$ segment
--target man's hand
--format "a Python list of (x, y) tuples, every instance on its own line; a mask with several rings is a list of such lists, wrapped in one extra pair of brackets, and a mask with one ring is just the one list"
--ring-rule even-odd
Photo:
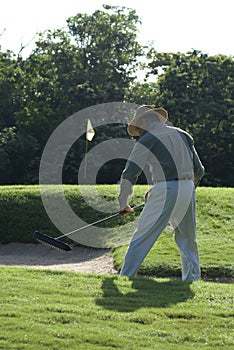
[(130, 213), (134, 212), (134, 209), (129, 205), (125, 206), (124, 208), (120, 208), (119, 210), (122, 214), (123, 212), (122, 216), (126, 216)]

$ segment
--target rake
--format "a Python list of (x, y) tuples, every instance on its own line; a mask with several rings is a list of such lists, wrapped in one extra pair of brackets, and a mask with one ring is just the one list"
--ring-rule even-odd
[[(123, 216), (124, 212), (116, 212), (110, 216), (99, 220), (90, 224), (88, 224), (82, 227), (75, 230), (62, 235), (56, 238), (48, 236), (48, 235), (35, 231), (34, 236), (35, 239), (41, 243), (47, 244), (53, 248), (56, 248), (64, 251), (68, 251), (72, 250), (71, 246), (65, 242), (61, 241), (62, 238), (70, 236), (71, 234), (79, 232), (84, 230), (90, 227), (96, 226), (99, 224), (109, 221), (118, 217)], [(144, 207), (145, 203), (140, 205), (133, 207), (134, 211), (140, 210)]]

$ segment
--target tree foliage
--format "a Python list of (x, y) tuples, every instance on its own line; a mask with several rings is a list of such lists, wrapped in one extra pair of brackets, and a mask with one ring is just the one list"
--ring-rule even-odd
[[(231, 161), (233, 152), (234, 101), (234, 59), (223, 55), (209, 56), (199, 51), (195, 50), (186, 54), (178, 53), (164, 53), (150, 52), (152, 60), (149, 65), (151, 68), (151, 73), (158, 75), (157, 104), (166, 106), (169, 112), (171, 122), (175, 125), (187, 129), (193, 136), (197, 143), (197, 147), (207, 170), (205, 181), (209, 184), (222, 184), (228, 185), (233, 184), (233, 165)], [(160, 69), (164, 72), (158, 76)], [(225, 167), (220, 166), (225, 163)]]
[[(104, 5), (102, 10), (97, 10), (91, 15), (79, 13), (68, 19), (64, 28), (39, 33), (35, 48), (26, 59), (9, 51), (0, 53), (0, 183), (36, 183), (38, 179), (38, 171), (42, 151), (50, 135), (61, 122), (74, 113), (90, 106), (108, 102), (132, 102), (138, 104), (151, 104), (157, 106), (164, 106), (169, 112), (170, 120), (173, 125), (184, 128), (193, 135), (198, 150), (207, 172), (202, 184), (233, 186), (233, 137), (232, 130), (234, 121), (234, 58), (221, 55), (211, 56), (195, 50), (187, 53), (159, 53), (152, 47), (142, 47), (139, 43), (137, 37), (140, 20), (135, 11), (124, 7)], [(67, 156), (64, 166), (64, 181), (70, 183), (77, 182), (77, 172), (85, 152), (85, 138), (81, 137), (74, 145)], [(125, 127), (116, 121), (115, 125), (99, 127), (91, 147), (109, 138), (128, 137)], [(117, 160), (104, 165), (98, 176), (98, 182), (117, 182), (125, 161)], [(138, 82), (137, 76), (143, 56), (147, 70), (144, 82)], [(150, 83), (147, 74), (150, 75)]]
[[(37, 176), (41, 153), (49, 136), (60, 123), (72, 114), (89, 106), (112, 101), (123, 101), (125, 90), (134, 79), (138, 63), (138, 59), (142, 54), (142, 49), (137, 40), (137, 27), (139, 19), (134, 10), (118, 7), (104, 6), (103, 10), (96, 11), (91, 15), (81, 14), (68, 18), (66, 28), (41, 33), (38, 38), (35, 49), (27, 59), (16, 57), (10, 53), (6, 54), (2, 53), (0, 57), (0, 96), (4, 102), (0, 111), (0, 130), (4, 134), (10, 132), (6, 128), (14, 126), (14, 136), (32, 137), (39, 147), (33, 147), (34, 153), (31, 160), (35, 167), (35, 172), (30, 181), (34, 181)], [(65, 168), (70, 169), (66, 175), (69, 181), (75, 181), (76, 168), (72, 164), (80, 164), (84, 151), (84, 140), (81, 140), (70, 154), (70, 164)], [(2, 183), (15, 182), (25, 182), (26, 178), (19, 177), (18, 181), (6, 172), (2, 176)], [(4, 147), (4, 157), (15, 159), (11, 148)], [(100, 130), (100, 134), (105, 138), (105, 130)]]

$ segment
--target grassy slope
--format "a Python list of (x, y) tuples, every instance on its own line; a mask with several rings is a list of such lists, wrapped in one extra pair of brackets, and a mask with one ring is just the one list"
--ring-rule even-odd
[(233, 349), (232, 329), (233, 325), (233, 289), (231, 284), (224, 284), (210, 283), (201, 281), (190, 284), (186, 282), (155, 279), (135, 279), (131, 281), (126, 278), (117, 276), (100, 276), (61, 272), (43, 271), (14, 268), (0, 268), (1, 280), (0, 301), (1, 305), (0, 312), (1, 317), (0, 328), (0, 348), (5, 350), (20, 349), (60, 350), (65, 349), (149, 349), (172, 350), (188, 350), (192, 348), (201, 350), (228, 349)]
[[(233, 250), (234, 246), (233, 233), (234, 225), (233, 208), (234, 188), (203, 188), (197, 188), (197, 225), (199, 250), (203, 275), (212, 276), (233, 276)], [(37, 229), (55, 236), (59, 234), (48, 218), (42, 205), (38, 186), (0, 186), (0, 205), (1, 211), (0, 240), (5, 243), (13, 241), (33, 242), (33, 232)], [(173, 232), (168, 228), (160, 237), (141, 267), (140, 272), (147, 274), (157, 274), (157, 276), (180, 276), (180, 263), (179, 254), (173, 239)], [(120, 218), (104, 225), (110, 227), (116, 242), (124, 246), (113, 251), (116, 268), (120, 270), (127, 247), (125, 244), (129, 242), (136, 223), (136, 215), (130, 215), (126, 218)], [(81, 197), (77, 186), (64, 186), (67, 199), (75, 212), (84, 220), (89, 223), (107, 215), (89, 207)], [(118, 191), (115, 185), (96, 186), (99, 197), (93, 192), (93, 186), (86, 186), (85, 191), (91, 202), (96, 207), (100, 207), (100, 198), (110, 202), (116, 200)], [(136, 186), (131, 204), (136, 205), (141, 204), (148, 186)], [(48, 195), (54, 195), (55, 191), (52, 185)]]

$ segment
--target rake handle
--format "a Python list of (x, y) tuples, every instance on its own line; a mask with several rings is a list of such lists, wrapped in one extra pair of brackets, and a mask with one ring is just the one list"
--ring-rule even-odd
[[(73, 233), (78, 232), (79, 232), (93, 226), (97, 226), (97, 225), (111, 220), (118, 217), (123, 216), (123, 214), (126, 212), (120, 212), (118, 211), (110, 216), (99, 220), (93, 223), (89, 224), (86, 225), (67, 234), (62, 235), (56, 238), (57, 239), (59, 239), (67, 236)], [(144, 203), (137, 206), (133, 207), (134, 211), (136, 211), (144, 207), (145, 203)]]
[[(119, 211), (115, 213), (110, 216), (103, 219), (101, 219), (97, 221), (82, 228), (83, 229), (89, 226), (95, 226), (99, 224), (99, 223), (103, 223), (110, 220), (115, 218), (121, 216), (126, 213), (125, 211), (119, 212)], [(136, 211), (142, 208), (143, 208), (144, 204), (143, 204), (133, 207), (134, 211)]]

